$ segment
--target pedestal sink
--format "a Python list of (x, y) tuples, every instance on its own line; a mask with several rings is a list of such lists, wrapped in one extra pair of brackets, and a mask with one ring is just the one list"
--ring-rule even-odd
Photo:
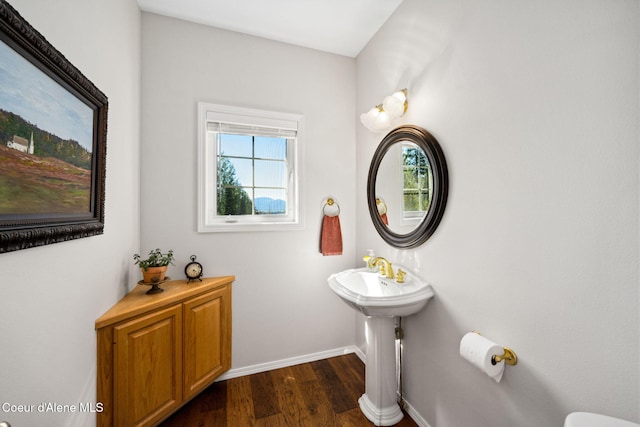
[(365, 328), (367, 345), (365, 381), (365, 392), (359, 400), (360, 408), (367, 418), (377, 426), (389, 426), (397, 423), (402, 419), (403, 414), (396, 400), (395, 351), (395, 332), (394, 317), (411, 315), (420, 311), (434, 294), (432, 287), (414, 274), (407, 271), (404, 284), (382, 276), (368, 268), (359, 268), (345, 271), (331, 275), (328, 279), (329, 286), (345, 303), (366, 315)]

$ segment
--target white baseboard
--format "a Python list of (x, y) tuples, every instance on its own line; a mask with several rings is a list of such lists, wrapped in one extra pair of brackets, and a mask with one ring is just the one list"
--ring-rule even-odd
[(424, 419), (406, 399), (402, 399), (404, 400), (404, 408), (406, 412), (416, 423), (419, 427), (430, 427), (429, 423)]
[(360, 358), (362, 362), (366, 365), (366, 356), (362, 350), (358, 347), (357, 346), (353, 346), (354, 351), (356, 355)]
[(349, 346), (340, 348), (300, 356), (284, 359), (238, 368), (232, 368), (217, 379), (216, 381), (220, 381), (263, 372), (315, 361), (346, 354), (355, 353), (365, 363), (365, 356), (359, 348), (355, 346)]

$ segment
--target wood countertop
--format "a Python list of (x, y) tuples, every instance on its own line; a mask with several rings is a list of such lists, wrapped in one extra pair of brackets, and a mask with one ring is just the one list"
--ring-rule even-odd
[(95, 327), (96, 330), (116, 323), (124, 319), (144, 313), (157, 308), (177, 303), (189, 298), (212, 290), (218, 287), (233, 282), (236, 276), (220, 276), (218, 277), (202, 278), (202, 281), (170, 280), (164, 282), (159, 286), (165, 291), (160, 293), (147, 295), (146, 293), (151, 287), (147, 285), (139, 284), (110, 309), (95, 321)]

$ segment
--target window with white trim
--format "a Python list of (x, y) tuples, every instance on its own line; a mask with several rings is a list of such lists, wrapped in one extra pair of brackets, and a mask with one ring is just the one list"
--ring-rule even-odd
[(198, 150), (199, 162), (198, 232), (238, 231), (255, 231), (285, 229), (299, 229), (303, 227), (301, 204), (302, 185), (301, 172), (303, 115), (229, 106), (200, 102), (198, 106), (199, 146)]
[(424, 152), (420, 147), (413, 143), (403, 143), (402, 146), (401, 164), (403, 188), (403, 221), (421, 221), (429, 210), (433, 196), (433, 174), (429, 161)]

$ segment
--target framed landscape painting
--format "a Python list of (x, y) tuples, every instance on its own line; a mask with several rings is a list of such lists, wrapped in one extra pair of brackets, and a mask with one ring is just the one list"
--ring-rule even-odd
[(0, 253), (102, 234), (104, 227), (105, 174), (108, 98), (95, 86), (4, 0), (0, 0)]

